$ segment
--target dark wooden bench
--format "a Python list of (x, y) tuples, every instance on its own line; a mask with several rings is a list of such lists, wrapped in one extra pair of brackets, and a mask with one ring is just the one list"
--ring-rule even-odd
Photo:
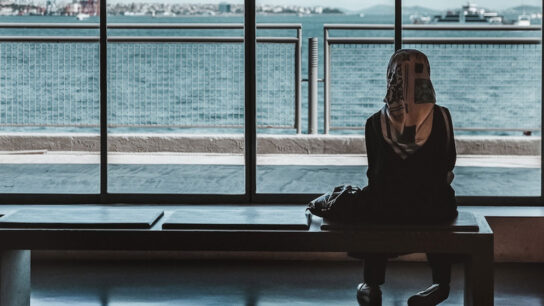
[(30, 251), (35, 250), (180, 250), (203, 251), (276, 251), (309, 252), (400, 253), (425, 252), (459, 254), (465, 256), (465, 305), (487, 306), (493, 304), (493, 234), (484, 217), (462, 214), (454, 223), (434, 226), (387, 225), (345, 226), (326, 223), (319, 218), (308, 218), (302, 207), (284, 206), (243, 207), (231, 206), (206, 206), (149, 208), (92, 206), (88, 207), (44, 206), (37, 208), (19, 208), (0, 210), (0, 240), (2, 244), (0, 271), (0, 306), (29, 305), (30, 295)]

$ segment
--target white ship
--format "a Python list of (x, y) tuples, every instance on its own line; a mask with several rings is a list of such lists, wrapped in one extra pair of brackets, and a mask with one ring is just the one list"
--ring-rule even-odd
[(76, 19), (80, 21), (83, 20), (87, 19), (91, 16), (90, 15), (82, 13), (80, 13), (76, 15)]
[(489, 11), (483, 8), (478, 7), (475, 3), (468, 2), (467, 5), (462, 6), (461, 10), (449, 10), (443, 14), (434, 16), (431, 22), (441, 23), (445, 22), (450, 23), (487, 23), (500, 24), (504, 22), (504, 18), (496, 12)]
[(431, 22), (431, 17), (429, 16), (422, 16), (418, 14), (414, 14), (409, 17), (412, 23), (415, 24), (426, 24)]
[(531, 24), (531, 16), (526, 14), (521, 14), (523, 15), (518, 16), (518, 20), (515, 23), (515, 25), (524, 26), (530, 26)]

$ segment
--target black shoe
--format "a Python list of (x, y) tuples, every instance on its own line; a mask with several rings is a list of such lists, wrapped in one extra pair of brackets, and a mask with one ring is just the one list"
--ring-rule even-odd
[(381, 290), (379, 286), (370, 286), (365, 283), (360, 283), (357, 287), (357, 297), (358, 301), (361, 306), (382, 306), (382, 294)]
[(448, 298), (450, 289), (448, 285), (433, 284), (428, 288), (414, 295), (408, 299), (408, 306), (434, 306), (442, 302)]

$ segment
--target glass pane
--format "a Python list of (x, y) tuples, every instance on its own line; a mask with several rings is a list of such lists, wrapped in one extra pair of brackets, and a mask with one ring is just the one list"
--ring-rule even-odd
[[(340, 184), (366, 185), (364, 145), (363, 137), (365, 120), (382, 106), (385, 84), (385, 69), (393, 48), (394, 0), (366, 1), (300, 1), (295, 5), (273, 0), (258, 0), (257, 5), (257, 24), (272, 24), (272, 26), (258, 28), (258, 36), (262, 38), (257, 45), (257, 121), (258, 125), (257, 160), (257, 193), (323, 193)], [(317, 53), (310, 62), (309, 52), (312, 46), (309, 42), (309, 38), (316, 38), (315, 47)], [(327, 85), (322, 81), (324, 77), (324, 65), (327, 58), (329, 63)], [(328, 112), (325, 111), (325, 85), (329, 88)], [(300, 108), (297, 107), (297, 89), (300, 85)], [(299, 36), (302, 43), (299, 56), (296, 41)], [(329, 53), (325, 58), (324, 39), (326, 39)], [(300, 79), (297, 74), (298, 55), (300, 58)], [(265, 40), (264, 37), (275, 37), (275, 40)], [(325, 128), (325, 117), (329, 126)], [(301, 33), (296, 33), (299, 26)]]
[[(453, 185), (457, 195), (472, 196), (541, 196), (540, 132), (541, 124), (541, 29), (541, 1), (495, 1), (478, 5), (461, 1), (445, 2), (406, 0), (403, 4), (403, 24), (420, 23), (422, 28), (403, 31), (404, 38), (413, 40), (404, 44), (404, 48), (412, 48), (420, 50), (428, 56), (431, 68), (431, 76), (436, 93), (438, 104), (448, 107), (452, 115), (458, 154)], [(467, 30), (432, 30), (443, 25), (454, 26), (465, 26)], [(513, 31), (495, 30), (505, 25), (511, 26)], [(439, 39), (450, 39), (441, 43), (435, 43)]]
[[(100, 172), (99, 161), (99, 57), (98, 26), (90, 29), (79, 29), (69, 26), (74, 23), (97, 23), (99, 12), (98, 2), (89, 1), (73, 10), (71, 4), (42, 1), (19, 5), (4, 5), (1, 10), (0, 23), (8, 23), (14, 26), (0, 29), (0, 135), (0, 193), (98, 193)], [(54, 24), (65, 24), (61, 27), (49, 28), (45, 25), (37, 28), (25, 27), (27, 23)], [(87, 41), (73, 38), (83, 36)]]
[[(157, 1), (152, 5), (119, 1), (111, 4), (108, 21), (110, 26), (129, 23), (141, 26), (109, 30), (110, 42), (108, 48), (108, 115), (109, 119), (108, 140), (108, 192), (115, 193), (243, 194), (245, 190), (244, 148), (244, 82), (243, 4), (240, 0), (232, 4), (193, 1), (163, 2)], [(157, 28), (158, 24), (171, 26), (171, 29)], [(191, 27), (180, 25), (189, 23), (196, 25)]]

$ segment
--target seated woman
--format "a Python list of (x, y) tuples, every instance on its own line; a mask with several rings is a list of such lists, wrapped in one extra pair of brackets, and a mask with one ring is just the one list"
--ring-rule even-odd
[[(435, 94), (430, 78), (430, 67), (427, 57), (421, 52), (416, 50), (402, 49), (394, 53), (390, 60), (387, 71), (387, 93), (384, 99), (386, 105), (367, 120), (365, 133), (368, 159), (368, 186), (362, 191), (359, 215), (386, 223), (435, 223), (450, 220), (457, 216), (457, 208), (454, 191), (450, 185), (453, 178), (453, 170), (456, 159), (456, 152), (452, 129), (451, 117), (448, 110), (435, 104)], [(427, 254), (432, 269), (433, 285), (426, 290), (411, 297), (408, 301), (408, 305), (435, 305), (448, 298), (451, 268), (451, 262), (448, 255)], [(357, 298), (362, 305), (381, 305), (381, 291), (379, 286), (384, 283), (387, 258), (396, 255), (392, 254), (360, 255), (365, 258), (364, 282), (357, 287)]]

